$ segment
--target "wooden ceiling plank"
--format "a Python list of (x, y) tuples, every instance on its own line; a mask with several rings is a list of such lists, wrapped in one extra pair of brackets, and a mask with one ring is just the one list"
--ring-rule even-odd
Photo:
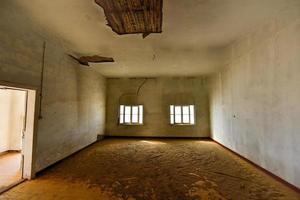
[(119, 34), (132, 34), (141, 33), (145, 35), (152, 33), (162, 33), (162, 0), (95, 0), (96, 3), (103, 8), (109, 25), (113, 31)]

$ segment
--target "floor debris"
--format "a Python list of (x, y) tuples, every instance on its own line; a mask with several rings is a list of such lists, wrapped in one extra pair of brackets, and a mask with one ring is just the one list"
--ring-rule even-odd
[(20, 185), (1, 196), (1, 200), (11, 199), (15, 200), (40, 199), (46, 200), (61, 199), (72, 200), (70, 199), (125, 200), (250, 200), (300, 200), (300, 195), (270, 177), (243, 160), (211, 141), (191, 140), (173, 140), (167, 139), (144, 141), (136, 139), (107, 139), (99, 142), (43, 172), (34, 180)]

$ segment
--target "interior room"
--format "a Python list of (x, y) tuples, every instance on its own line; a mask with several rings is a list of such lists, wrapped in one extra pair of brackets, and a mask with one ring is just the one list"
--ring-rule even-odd
[(32, 164), (33, 139), (32, 141), (33, 135), (34, 116), (35, 92), (27, 89), (0, 85), (0, 114), (1, 118), (0, 125), (0, 177), (1, 175), (0, 184), (0, 193), (22, 182), (31, 176)]
[(24, 91), (14, 90), (8, 89), (0, 85), (0, 116), (1, 114), (0, 131), (0, 170), (1, 177), (0, 184), (0, 190), (22, 179), (22, 133), (24, 129), (25, 116), (26, 94)]
[(30, 0), (1, 0), (0, 8), (0, 200), (56, 199), (146, 200), (234, 200), (300, 200), (300, 106), (300, 0), (77, 0)]

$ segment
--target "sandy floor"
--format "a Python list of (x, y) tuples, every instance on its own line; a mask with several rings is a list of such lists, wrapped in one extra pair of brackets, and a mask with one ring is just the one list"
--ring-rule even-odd
[(122, 139), (109, 139), (98, 143), (88, 148), (45, 171), (35, 181), (28, 181), (3, 194), (0, 199), (9, 199), (13, 200), (26, 199), (34, 200), (71, 199), (82, 199), (113, 200), (118, 199), (135, 200), (197, 200), (221, 200), (225, 199), (240, 200), (248, 199), (267, 200), (273, 199), (292, 200), (300, 199), (299, 195), (229, 152), (213, 142), (207, 141), (185, 140), (144, 140)]
[(18, 182), (21, 178), (21, 153), (17, 153), (13, 152), (12, 153), (8, 153), (0, 156), (0, 190), (14, 183)]

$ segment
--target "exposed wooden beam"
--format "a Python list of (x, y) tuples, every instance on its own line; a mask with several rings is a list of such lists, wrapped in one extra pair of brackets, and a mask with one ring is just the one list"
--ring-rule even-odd
[(82, 65), (89, 66), (89, 63), (99, 63), (110, 62), (114, 62), (114, 59), (109, 57), (104, 57), (96, 55), (92, 56), (82, 56), (79, 58), (78, 58), (74, 56), (69, 54), (69, 56), (75, 60)]
[(162, 15), (163, 0), (95, 0), (96, 3), (103, 8), (108, 24), (112, 29), (115, 32), (120, 35), (127, 34), (137, 34), (141, 33), (145, 37), (152, 33), (162, 33), (162, 23), (163, 13)]

